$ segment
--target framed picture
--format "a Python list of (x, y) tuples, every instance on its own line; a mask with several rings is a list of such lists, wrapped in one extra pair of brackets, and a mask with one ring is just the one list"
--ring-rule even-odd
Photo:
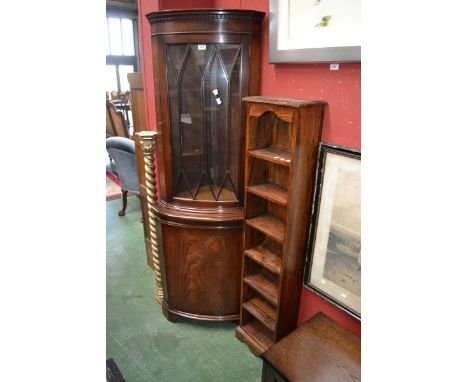
[(304, 283), (306, 287), (333, 303), (356, 318), (360, 319), (361, 313), (361, 183), (361, 168), (360, 153), (356, 151), (321, 143), (319, 150), (319, 158), (309, 235)]
[(270, 0), (269, 31), (269, 63), (335, 62), (360, 62), (361, 58), (360, 19), (360, 0)]

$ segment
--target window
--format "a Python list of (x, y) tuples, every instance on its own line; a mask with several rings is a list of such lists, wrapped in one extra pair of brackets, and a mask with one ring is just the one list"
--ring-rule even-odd
[(137, 54), (138, 46), (136, 18), (130, 16), (126, 17), (119, 15), (109, 15), (106, 17), (107, 27), (107, 45), (106, 68), (106, 92), (117, 91), (121, 93), (129, 90), (127, 75), (129, 73), (137, 71)]

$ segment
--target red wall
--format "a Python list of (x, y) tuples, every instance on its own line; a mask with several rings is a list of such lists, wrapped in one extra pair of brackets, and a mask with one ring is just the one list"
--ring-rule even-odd
[(159, 0), (160, 10), (169, 9), (176, 9), (183, 8), (187, 9), (194, 8), (213, 8), (216, 6), (214, 5), (215, 1), (213, 0)]
[[(325, 113), (322, 141), (353, 148), (360, 150), (361, 104), (361, 64), (340, 64), (339, 71), (330, 71), (329, 64), (286, 64), (274, 65), (268, 63), (268, 18), (269, 0), (250, 0), (176, 1), (160, 0), (159, 4), (155, 1), (139, 0), (140, 11), (143, 64), (143, 69), (146, 87), (148, 125), (153, 130), (155, 125), (154, 110), (154, 96), (151, 69), (151, 52), (149, 27), (144, 14), (158, 9), (179, 8), (204, 7), (250, 9), (267, 12), (263, 25), (262, 53), (261, 95), (272, 96), (284, 96), (302, 98), (327, 100), (328, 104)], [(299, 312), (298, 324), (302, 323), (320, 311), (360, 336), (360, 322), (303, 287)]]

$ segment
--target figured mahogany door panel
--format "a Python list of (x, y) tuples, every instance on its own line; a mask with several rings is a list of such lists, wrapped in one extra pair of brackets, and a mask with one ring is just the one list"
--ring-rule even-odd
[(242, 243), (242, 228), (218, 229), (190, 228), (189, 226), (182, 227), (161, 223), (162, 231), (164, 252), (165, 270), (168, 294), (168, 304), (170, 309), (202, 316), (223, 316), (239, 314), (241, 265)]

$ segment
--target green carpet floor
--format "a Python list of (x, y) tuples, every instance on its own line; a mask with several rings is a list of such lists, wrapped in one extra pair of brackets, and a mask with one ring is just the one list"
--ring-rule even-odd
[(153, 381), (162, 382), (192, 382), (203, 381), (238, 382), (261, 381), (262, 362), (249, 351), (247, 346), (235, 338), (235, 323), (213, 323), (184, 319), (180, 319), (175, 323), (168, 322), (153, 297), (155, 284), (153, 273), (147, 264), (143, 238), (143, 227), (139, 220), (141, 216), (138, 199), (132, 195), (128, 201), (127, 214), (123, 217), (116, 216), (122, 202), (118, 199), (106, 202), (107, 210), (107, 342), (106, 358), (113, 358), (118, 366), (127, 382)]

